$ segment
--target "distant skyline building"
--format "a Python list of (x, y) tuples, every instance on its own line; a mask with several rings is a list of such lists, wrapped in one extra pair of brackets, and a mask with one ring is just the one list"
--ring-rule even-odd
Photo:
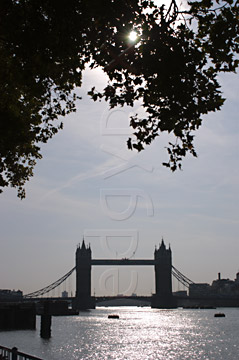
[(219, 271), (218, 276), (217, 280), (213, 280), (211, 285), (207, 283), (199, 283), (191, 284), (189, 287), (189, 296), (192, 297), (206, 297), (210, 296), (215, 297), (226, 297), (235, 298), (239, 297), (239, 272), (237, 272), (235, 280), (226, 279), (222, 279), (221, 277), (221, 273)]
[(62, 298), (67, 298), (68, 296), (68, 292), (67, 291), (63, 291), (62, 294)]
[(14, 290), (4, 289), (0, 289), (0, 301), (17, 301), (21, 300), (23, 296), (23, 292), (20, 290)]

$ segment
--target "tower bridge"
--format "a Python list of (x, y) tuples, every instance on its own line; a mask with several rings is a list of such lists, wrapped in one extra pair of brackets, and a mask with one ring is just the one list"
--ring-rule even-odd
[(164, 242), (162, 239), (160, 246), (154, 250), (154, 259), (92, 259), (92, 251), (90, 246), (86, 246), (84, 241), (78, 245), (75, 256), (75, 267), (62, 277), (52, 284), (44, 288), (29, 294), (25, 295), (25, 298), (35, 298), (47, 293), (61, 284), (76, 270), (76, 292), (75, 296), (72, 300), (73, 307), (77, 310), (95, 308), (96, 299), (91, 294), (91, 272), (92, 266), (154, 266), (155, 274), (155, 294), (152, 295), (151, 300), (151, 307), (156, 308), (171, 308), (176, 307), (176, 301), (172, 293), (172, 275), (185, 286), (194, 283), (172, 265), (172, 252), (170, 246), (167, 249)]
[(167, 250), (163, 240), (162, 241), (158, 249), (156, 248), (154, 252), (154, 259), (126, 259), (128, 258), (120, 259), (92, 259), (92, 252), (90, 246), (86, 247), (83, 239), (82, 245), (79, 245), (76, 252), (76, 296), (74, 306), (78, 309), (82, 309), (92, 307), (94, 307), (94, 299), (91, 295), (91, 270), (92, 266), (100, 266), (98, 265), (107, 266), (107, 265), (114, 266), (154, 266), (155, 270), (155, 284), (156, 291), (151, 300), (151, 306), (159, 308), (171, 308), (176, 307), (176, 303), (172, 293), (172, 254), (170, 246)]

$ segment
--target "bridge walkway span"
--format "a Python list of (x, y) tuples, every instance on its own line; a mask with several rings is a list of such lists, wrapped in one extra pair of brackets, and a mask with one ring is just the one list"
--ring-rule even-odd
[(90, 263), (92, 264), (90, 265), (101, 265), (105, 266), (112, 265), (114, 266), (119, 265), (127, 266), (127, 265), (131, 266), (134, 265), (138, 266), (151, 265), (151, 266), (156, 264), (156, 261), (153, 259), (92, 259)]

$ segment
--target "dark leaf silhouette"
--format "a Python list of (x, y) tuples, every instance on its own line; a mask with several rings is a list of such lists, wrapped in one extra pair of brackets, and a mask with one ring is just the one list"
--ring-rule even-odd
[[(239, 51), (239, 14), (238, 1), (229, 0), (213, 2), (209, 0), (204, 0), (189, 2), (187, 10), (180, 11), (177, 2), (173, 0), (167, 9), (164, 5), (159, 8), (151, 1), (132, 0), (128, 2), (112, 0), (70, 0), (66, 1), (48, 0), (31, 1), (1, 0), (0, 5), (0, 127), (1, 134), (0, 145), (0, 188), (11, 186), (17, 188), (19, 197), (25, 197), (24, 184), (33, 174), (33, 170), (37, 160), (41, 158), (40, 143), (45, 143), (63, 127), (60, 117), (76, 111), (76, 88), (81, 86), (83, 71), (88, 64), (91, 68), (102, 67), (108, 76), (109, 82), (103, 91), (99, 92), (94, 88), (88, 92), (94, 101), (105, 99), (111, 108), (126, 105), (133, 106), (136, 101), (140, 100), (145, 111), (145, 118), (140, 118), (136, 113), (131, 119), (131, 125), (134, 130), (134, 137), (127, 142), (129, 149), (142, 150), (164, 131), (175, 135), (175, 143), (168, 146), (169, 162), (162, 164), (174, 171), (181, 166), (182, 158), (189, 153), (196, 157), (193, 141), (195, 132), (201, 125), (203, 115), (211, 111), (220, 110), (224, 101), (217, 78), (219, 72), (235, 72), (238, 65), (237, 55)], [(133, 28), (138, 34), (138, 39), (134, 44), (128, 41), (128, 34)]]

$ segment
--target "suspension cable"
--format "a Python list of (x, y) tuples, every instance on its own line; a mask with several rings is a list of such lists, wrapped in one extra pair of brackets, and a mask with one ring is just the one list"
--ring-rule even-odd
[(53, 283), (41, 289), (31, 293), (24, 295), (24, 298), (32, 298), (40, 296), (45, 294), (54, 289), (62, 283), (72, 274), (75, 269), (75, 267), (72, 269), (67, 273), (59, 279)]
[(194, 284), (194, 282), (184, 275), (177, 269), (172, 265), (172, 273), (175, 278), (185, 286), (188, 287), (192, 284)]
[[(53, 283), (41, 289), (28, 294), (24, 295), (24, 298), (32, 298), (40, 296), (45, 294), (49, 292), (54, 289), (61, 284), (73, 273), (76, 268), (77, 267), (74, 267), (67, 273), (59, 279)], [(189, 285), (194, 283), (194, 282), (184, 275), (177, 269), (172, 265), (172, 274), (178, 281), (184, 285), (184, 286), (189, 287)]]

